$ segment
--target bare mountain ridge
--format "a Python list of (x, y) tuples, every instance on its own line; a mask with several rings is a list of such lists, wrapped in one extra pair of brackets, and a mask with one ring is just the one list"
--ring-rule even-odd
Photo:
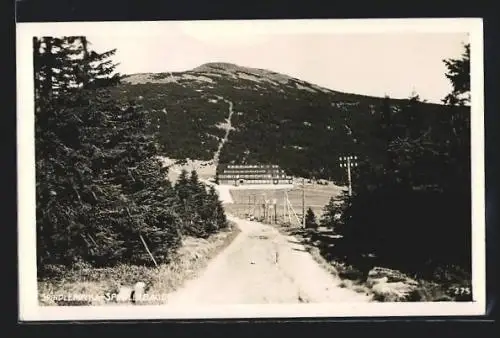
[[(163, 83), (177, 83), (184, 80), (191, 80), (195, 82), (202, 82), (213, 83), (214, 78), (220, 78), (225, 77), (233, 79), (242, 79), (257, 82), (267, 82), (276, 86), (289, 84), (294, 85), (299, 89), (311, 92), (320, 92), (333, 95), (335, 94), (342, 95), (344, 101), (348, 97), (351, 99), (370, 99), (379, 102), (383, 97), (372, 96), (363, 94), (351, 93), (327, 88), (284, 74), (265, 69), (248, 67), (226, 62), (210, 62), (201, 65), (190, 70), (180, 72), (140, 73), (127, 74), (122, 77), (122, 82), (130, 84)], [(391, 99), (395, 102), (402, 103), (407, 99)], [(353, 102), (344, 102), (349, 105), (357, 104), (357, 100)], [(425, 103), (429, 105), (442, 106), (441, 104), (431, 103)], [(338, 104), (336, 101), (331, 104)]]
[(307, 82), (294, 77), (264, 69), (258, 68), (245, 67), (230, 63), (217, 62), (206, 63), (195, 68), (184, 72), (148, 73), (141, 73), (126, 75), (122, 81), (134, 84), (138, 84), (150, 82), (153, 83), (161, 83), (176, 82), (180, 80), (187, 80), (202, 81), (211, 83), (211, 77), (215, 77), (226, 76), (233, 79), (244, 79), (258, 83), (265, 82), (273, 84), (277, 86), (285, 84), (294, 84), (300, 89), (312, 92), (319, 91), (327, 93), (335, 93), (335, 91), (313, 84)]

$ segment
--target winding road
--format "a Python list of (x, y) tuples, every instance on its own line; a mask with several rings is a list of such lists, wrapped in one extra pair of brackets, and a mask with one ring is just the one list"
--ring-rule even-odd
[[(211, 261), (201, 275), (189, 281), (181, 288), (168, 296), (167, 304), (173, 305), (202, 304), (206, 305), (229, 304), (327, 303), (344, 302), (370, 302), (372, 297), (338, 286), (342, 281), (323, 269), (294, 237), (281, 234), (276, 228), (257, 222), (241, 219), (228, 214), (228, 219), (242, 230), (229, 246)], [(213, 162), (217, 166), (221, 150), (227, 140), (232, 127), (233, 103), (220, 96), (217, 98), (225, 102), (230, 106), (226, 122), (226, 133), (214, 155)], [(223, 198), (223, 202), (231, 203), (229, 190), (227, 190), (227, 198)]]
[(295, 238), (282, 235), (274, 227), (260, 223), (241, 219), (228, 215), (228, 219), (234, 221), (241, 230), (239, 234), (231, 244), (213, 260), (199, 277), (186, 283), (184, 287), (173, 293), (167, 298), (167, 304), (199, 304), (212, 305), (229, 304), (304, 303), (369, 302), (371, 297), (338, 286), (341, 281), (319, 266), (301, 244), (297, 242)]

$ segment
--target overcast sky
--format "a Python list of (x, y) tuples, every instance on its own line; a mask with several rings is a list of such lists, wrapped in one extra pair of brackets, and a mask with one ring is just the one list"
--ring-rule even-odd
[(335, 90), (354, 93), (378, 96), (388, 95), (395, 98), (406, 98), (415, 90), (423, 99), (438, 103), (452, 88), (444, 74), (446, 70), (442, 59), (459, 57), (463, 51), (463, 44), (469, 42), (467, 33), (398, 31), (381, 32), (347, 32), (308, 30), (276, 30), (253, 24), (242, 25), (229, 23), (221, 25), (208, 24), (192, 25), (172, 22), (167, 25), (145, 23), (134, 29), (121, 25), (115, 29), (93, 30), (87, 35), (97, 52), (117, 47), (117, 53), (113, 60), (120, 63), (118, 70), (121, 74), (179, 71), (189, 70), (207, 62), (227, 62), (249, 67), (263, 68), (282, 73)]

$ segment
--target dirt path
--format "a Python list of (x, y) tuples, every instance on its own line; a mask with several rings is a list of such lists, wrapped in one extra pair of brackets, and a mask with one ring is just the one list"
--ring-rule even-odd
[(230, 220), (236, 222), (241, 229), (241, 233), (227, 248), (212, 261), (200, 277), (187, 283), (183, 288), (172, 294), (168, 299), (168, 304), (241, 304), (329, 302), (370, 302), (370, 297), (338, 286), (340, 281), (321, 268), (294, 238), (281, 235), (276, 229), (270, 226), (229, 216)]
[(230, 101), (220, 96), (216, 97), (220, 100), (222, 100), (228, 104), (228, 116), (226, 120), (226, 127), (225, 125), (226, 132), (224, 137), (219, 144), (218, 148), (214, 155), (213, 162), (216, 166), (218, 163), (219, 159), (222, 149), (228, 138), (230, 132), (232, 128), (232, 116), (234, 112), (233, 111), (233, 103)]

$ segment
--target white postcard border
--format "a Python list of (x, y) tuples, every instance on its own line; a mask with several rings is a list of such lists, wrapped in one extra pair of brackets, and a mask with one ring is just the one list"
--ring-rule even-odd
[[(484, 107), (483, 28), (482, 19), (468, 18), (464, 19), (399, 19), (287, 20), (203, 21), (181, 22), (84, 22), (62, 23), (18, 23), (16, 48), (17, 60), (17, 89), (18, 207), (19, 300), (20, 321), (151, 319), (267, 318), (326, 317), (444, 316), (483, 315), (486, 307), (485, 250), (484, 129)], [(254, 32), (291, 34), (296, 33), (321, 33), (344, 34), (367, 33), (379, 34), (388, 33), (438, 33), (469, 32), (471, 47), (471, 71), (472, 203), (473, 227), (472, 235), (473, 269), (472, 273), (474, 302), (436, 303), (353, 303), (278, 305), (274, 304), (251, 305), (171, 307), (167, 305), (159, 306), (139, 306), (44, 307), (38, 305), (36, 269), (35, 176), (34, 127), (34, 94), (32, 37), (36, 36), (49, 35), (59, 36), (101, 34), (109, 30), (127, 35), (160, 35), (168, 25), (193, 25), (197, 27), (219, 25), (221, 29), (231, 35), (232, 29), (223, 29), (232, 25), (248, 25)]]

